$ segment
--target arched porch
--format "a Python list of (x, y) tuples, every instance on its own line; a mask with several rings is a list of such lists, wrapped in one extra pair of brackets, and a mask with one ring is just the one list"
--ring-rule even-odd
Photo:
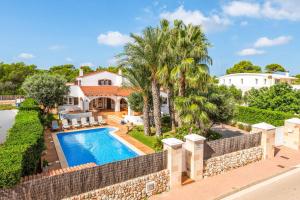
[(127, 98), (123, 97), (113, 97), (101, 96), (99, 97), (91, 97), (89, 98), (88, 107), (89, 105), (88, 110), (94, 112), (106, 112), (110, 113), (115, 112), (121, 113), (125, 115), (131, 115), (131, 111), (127, 101)]

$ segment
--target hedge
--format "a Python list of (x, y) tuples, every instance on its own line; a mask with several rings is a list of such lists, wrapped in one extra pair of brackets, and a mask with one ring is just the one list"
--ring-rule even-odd
[(33, 110), (40, 111), (40, 109), (39, 105), (35, 100), (31, 98), (27, 98), (24, 102), (22, 102), (19, 108), (19, 110)]
[(237, 114), (235, 118), (236, 121), (245, 123), (250, 124), (254, 124), (264, 122), (271, 124), (275, 126), (280, 126), (284, 125), (284, 121), (291, 118), (295, 117), (293, 114), (285, 113), (277, 111), (273, 111), (255, 108), (252, 107), (238, 106), (237, 110)]
[(39, 167), (39, 163), (42, 152), (44, 148), (43, 131), (43, 126), (40, 120), (40, 112), (36, 110), (34, 104), (32, 104), (33, 110), (29, 110), (30, 105), (28, 102), (27, 106), (28, 110), (20, 110), (17, 115), (13, 127), (9, 130), (8, 137), (5, 143), (0, 146), (0, 188), (10, 187), (16, 184), (20, 181), (21, 177), (24, 176), (36, 173)]

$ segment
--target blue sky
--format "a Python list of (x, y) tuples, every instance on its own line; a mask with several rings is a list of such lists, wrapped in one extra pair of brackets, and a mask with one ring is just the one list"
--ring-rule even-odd
[(30, 0), (0, 0), (0, 11), (0, 61), (9, 62), (22, 61), (29, 64), (35, 64), (40, 68), (48, 68), (48, 66), (71, 63), (78, 67), (82, 64), (88, 64), (93, 67), (113, 65), (115, 61), (114, 56), (122, 51), (124, 44), (131, 39), (127, 36), (131, 33), (139, 33), (147, 26), (156, 26), (161, 18), (174, 19), (182, 19), (185, 23), (201, 24), (207, 36), (213, 46), (209, 51), (214, 63), (210, 68), (211, 73), (215, 75), (223, 75), (226, 69), (242, 59), (250, 60), (255, 64), (262, 66), (271, 63), (278, 63), (283, 65), (293, 74), (300, 73), (300, 43), (299, 39), (300, 31), (300, 0), (245, 0), (241, 1), (219, 0), (188, 0), (184, 1), (168, 0), (129, 0), (125, 1), (109, 0), (51, 0), (46, 1)]

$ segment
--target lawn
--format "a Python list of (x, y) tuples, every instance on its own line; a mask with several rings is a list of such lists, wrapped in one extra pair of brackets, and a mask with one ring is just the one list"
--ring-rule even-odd
[(15, 109), (17, 108), (13, 105), (9, 104), (2, 104), (4, 105), (0, 104), (0, 110), (10, 110)]
[(155, 145), (157, 138), (156, 140), (156, 136), (148, 136), (144, 135), (143, 131), (144, 130), (139, 127), (136, 127), (132, 129), (129, 133), (129, 135), (136, 139), (147, 146), (153, 149), (155, 149)]

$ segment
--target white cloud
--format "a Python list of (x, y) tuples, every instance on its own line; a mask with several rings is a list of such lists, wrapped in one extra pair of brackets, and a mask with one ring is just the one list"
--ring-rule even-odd
[(164, 12), (160, 14), (160, 18), (164, 18), (170, 21), (176, 20), (177, 19), (181, 20), (186, 24), (202, 25), (205, 31), (211, 31), (221, 29), (229, 25), (230, 25), (230, 20), (226, 18), (220, 17), (221, 16), (215, 14), (207, 16), (204, 15), (201, 11), (197, 10), (185, 10), (183, 6), (179, 6), (174, 12)]
[(72, 62), (74, 60), (72, 58), (68, 57), (67, 57), (64, 59), (68, 62)]
[(241, 21), (240, 24), (242, 26), (247, 26), (248, 24), (248, 22), (246, 21)]
[(241, 16), (248, 17), (258, 17), (279, 20), (287, 20), (296, 21), (300, 20), (300, 5), (299, 0), (265, 0), (264, 2), (260, 3), (256, 3), (252, 1), (251, 2), (247, 1), (243, 0), (245, 1), (233, 1), (223, 6), (223, 12), (228, 15), (230, 16), (237, 17)]
[(63, 49), (66, 47), (63, 45), (53, 45), (49, 47), (49, 50), (54, 50), (52, 51)]
[(290, 36), (281, 36), (273, 39), (271, 39), (267, 37), (262, 37), (257, 40), (254, 45), (254, 47), (268, 47), (282, 45), (289, 43), (292, 39), (292, 37)]
[(231, 16), (245, 16), (254, 17), (258, 17), (260, 13), (260, 6), (258, 3), (254, 3), (239, 1), (233, 1), (228, 4), (222, 7), (225, 14), (227, 14)]
[(86, 63), (81, 63), (80, 66), (87, 66), (91, 67), (96, 66), (91, 62), (84, 62)]
[(33, 54), (27, 53), (20, 53), (18, 56), (18, 58), (23, 59), (31, 59), (35, 57)]
[(110, 31), (105, 34), (100, 34), (97, 38), (98, 43), (110, 46), (118, 46), (125, 45), (127, 43), (132, 41), (132, 39), (127, 35), (121, 34), (120, 32), (114, 31)]
[(249, 56), (256, 55), (260, 55), (265, 53), (265, 51), (256, 49), (254, 48), (246, 48), (248, 49), (244, 49), (238, 52), (238, 55), (243, 56)]

